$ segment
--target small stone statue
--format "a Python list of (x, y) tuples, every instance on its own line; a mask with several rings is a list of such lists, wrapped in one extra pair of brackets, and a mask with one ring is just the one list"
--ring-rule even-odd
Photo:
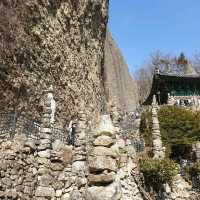
[(185, 104), (183, 99), (182, 99), (180, 99), (180, 106), (183, 106), (184, 108)]
[(152, 105), (157, 105), (156, 95), (153, 95), (153, 100)]
[(72, 145), (74, 145), (75, 141), (75, 137), (76, 127), (77, 124), (76, 121), (73, 121), (71, 120), (68, 127), (69, 135), (69, 143)]
[(167, 101), (168, 105), (174, 105), (175, 104), (175, 100), (173, 96), (170, 95), (170, 93), (168, 93), (168, 103)]
[(48, 96), (47, 97), (50, 103), (51, 113), (50, 123), (53, 124), (54, 124), (55, 120), (56, 105), (56, 103), (53, 96), (53, 86), (51, 85), (48, 90)]

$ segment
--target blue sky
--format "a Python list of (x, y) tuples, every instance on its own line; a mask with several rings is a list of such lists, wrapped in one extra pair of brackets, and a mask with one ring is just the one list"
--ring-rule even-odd
[(200, 52), (200, 0), (110, 0), (109, 24), (109, 28), (112, 34), (123, 54), (131, 72), (133, 72), (147, 61), (150, 54), (158, 50), (164, 53), (178, 54), (183, 51), (189, 58), (196, 52)]

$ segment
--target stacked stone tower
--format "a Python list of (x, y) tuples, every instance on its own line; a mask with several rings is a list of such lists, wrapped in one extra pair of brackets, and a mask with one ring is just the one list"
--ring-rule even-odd
[(165, 157), (165, 153), (161, 138), (159, 122), (157, 112), (158, 107), (157, 105), (156, 98), (154, 95), (152, 106), (152, 132), (153, 144), (153, 148), (154, 158), (157, 159), (163, 159)]
[(42, 120), (42, 125), (40, 135), (40, 142), (38, 148), (38, 161), (39, 165), (38, 174), (38, 187), (37, 187), (35, 195), (38, 199), (47, 197), (48, 198), (55, 196), (55, 190), (50, 185), (50, 181), (46, 181), (53, 179), (50, 175), (49, 167), (52, 148), (52, 137), (51, 120), (51, 116), (52, 112), (51, 107), (51, 99), (48, 97), (52, 96), (53, 92), (53, 88), (51, 86), (49, 89), (45, 91), (44, 112)]

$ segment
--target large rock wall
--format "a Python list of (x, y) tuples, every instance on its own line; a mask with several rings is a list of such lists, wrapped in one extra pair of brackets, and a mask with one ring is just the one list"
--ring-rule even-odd
[(110, 32), (107, 32), (107, 35), (105, 45), (105, 53), (104, 74), (104, 83), (107, 96), (108, 100), (112, 102), (119, 108), (124, 111), (134, 111), (138, 103), (138, 94), (137, 87), (136, 83), (129, 73), (127, 64), (125, 62), (123, 57), (112, 36)]
[[(52, 84), (55, 92), (55, 98), (57, 102), (57, 113), (56, 117), (62, 124), (76, 116), (81, 107), (87, 108), (89, 113), (93, 112), (96, 116), (101, 108), (103, 100), (102, 73), (101, 68), (104, 57), (104, 45), (108, 12), (108, 0), (64, 0), (55, 1), (45, 0), (29, 0), (25, 2), (20, 0), (14, 1), (5, 0), (0, 3), (6, 9), (13, 12), (21, 27), (16, 28), (18, 35), (14, 36), (12, 45), (7, 45), (8, 49), (0, 53), (0, 59), (1, 63), (0, 90), (1, 95), (0, 104), (0, 111), (17, 110), (28, 113), (37, 118), (42, 112), (42, 99), (41, 101), (42, 92), (48, 85)], [(4, 20), (10, 20), (8, 15)], [(9, 49), (11, 46), (16, 46), (12, 49)]]

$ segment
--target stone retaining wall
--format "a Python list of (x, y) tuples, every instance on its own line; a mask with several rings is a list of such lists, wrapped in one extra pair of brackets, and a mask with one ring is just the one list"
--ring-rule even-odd
[(78, 138), (74, 147), (65, 145), (61, 141), (57, 140), (49, 146), (48, 139), (43, 138), (39, 143), (22, 135), (17, 135), (12, 139), (5, 139), (0, 141), (0, 156), (1, 160), (0, 167), (0, 199), (46, 200), (50, 199), (61, 200), (106, 200), (110, 199), (117, 200), (117, 199), (124, 200), (142, 200), (138, 187), (131, 177), (131, 171), (136, 165), (134, 162), (136, 154), (134, 148), (130, 146), (126, 146), (118, 141), (114, 132), (112, 132), (112, 123), (109, 128), (106, 124), (108, 118), (104, 121), (107, 128), (95, 131), (92, 145), (86, 145), (86, 141), (87, 129), (85, 129), (84, 114), (83, 114), (77, 129)]

